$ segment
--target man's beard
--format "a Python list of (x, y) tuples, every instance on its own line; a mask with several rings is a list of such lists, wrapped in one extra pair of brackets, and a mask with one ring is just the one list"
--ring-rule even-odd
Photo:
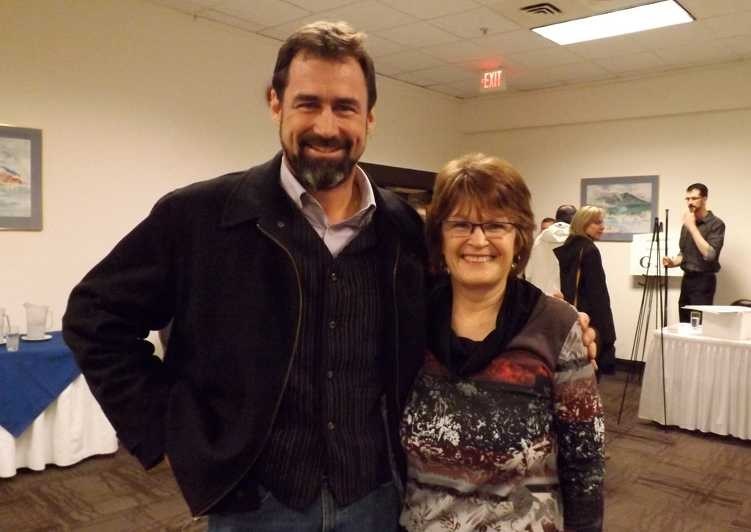
[[(286, 155), (294, 176), (307, 191), (312, 192), (334, 188), (351, 175), (357, 160), (350, 157), (353, 142), (347, 138), (326, 138), (310, 133), (299, 138), (297, 154), (293, 154), (288, 149)], [(306, 146), (322, 147), (343, 150), (343, 155), (340, 159), (317, 158), (308, 156), (305, 151)]]

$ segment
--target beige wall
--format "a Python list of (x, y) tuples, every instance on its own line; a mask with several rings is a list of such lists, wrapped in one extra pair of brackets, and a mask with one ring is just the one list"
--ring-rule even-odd
[[(198, 20), (146, 2), (134, 0), (2, 0), (0, 7), (3, 29), (0, 33), (0, 124), (43, 129), (43, 232), (0, 232), (0, 306), (5, 307), (15, 322), (25, 325), (22, 304), (26, 301), (51, 304), (58, 325), (70, 289), (129, 229), (142, 219), (159, 196), (178, 186), (265, 161), (279, 149), (277, 131), (265, 106), (264, 91), (280, 43), (210, 22)], [(458, 101), (386, 79), (380, 79), (380, 103), (376, 106), (377, 126), (365, 155), (367, 161), (433, 170), (460, 148), (460, 133), (453, 128), (459, 109)]]
[[(482, 150), (505, 157), (520, 169), (530, 185), (537, 219), (552, 214), (560, 203), (579, 204), (580, 178), (646, 175), (659, 174), (659, 216), (664, 217), (664, 209), (670, 209), (670, 232), (679, 230), (686, 185), (701, 180), (710, 188), (709, 206), (727, 225), (725, 246), (722, 252), (716, 304), (728, 304), (734, 299), (751, 296), (751, 280), (744, 259), (751, 240), (743, 225), (748, 216), (748, 199), (751, 195), (751, 61), (657, 76), (648, 80), (571, 89), (551, 90), (503, 99), (476, 101), (462, 107), (462, 122), (466, 134), (464, 150)], [(619, 357), (629, 358), (642, 294), (636, 279), (628, 274), (629, 243), (602, 242), (597, 244), (602, 252), (618, 335), (617, 352)], [(672, 280), (669, 291), (670, 321), (677, 321), (678, 280)], [(572, 105), (578, 109), (576, 114), (570, 113)]]
[[(0, 302), (20, 324), (23, 301), (52, 304), (58, 323), (70, 288), (122, 235), (146, 214), (156, 198), (174, 187), (264, 161), (279, 148), (276, 131), (262, 96), (280, 43), (135, 0), (4, 0), (0, 5), (3, 30), (0, 34), (0, 123), (43, 129), (44, 231), (0, 233)], [(696, 69), (636, 81), (598, 84), (574, 89), (556, 89), (461, 102), (387, 79), (379, 79), (380, 96), (376, 111), (377, 124), (364, 159), (373, 162), (432, 170), (463, 151), (482, 150), (506, 157), (523, 171), (533, 192), (537, 217), (552, 214), (560, 202), (579, 203), (579, 179), (585, 177), (660, 174), (660, 211), (671, 209), (671, 227), (677, 229), (685, 185), (700, 178), (710, 186), (710, 207), (728, 223), (717, 302), (751, 296), (751, 280), (741, 264), (749, 241), (741, 223), (751, 192), (748, 176), (751, 159), (751, 61)], [(641, 291), (628, 273), (628, 243), (600, 243), (614, 304), (619, 356), (629, 356)], [(673, 317), (678, 295), (677, 284), (669, 291)]]

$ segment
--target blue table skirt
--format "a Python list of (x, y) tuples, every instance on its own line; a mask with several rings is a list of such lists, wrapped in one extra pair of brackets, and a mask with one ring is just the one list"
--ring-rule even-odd
[(19, 352), (8, 352), (4, 345), (0, 347), (0, 425), (15, 437), (20, 436), (49, 404), (56, 400), (60, 394), (80, 373), (70, 350), (63, 342), (61, 332), (53, 332), (51, 340), (38, 342), (21, 341)]

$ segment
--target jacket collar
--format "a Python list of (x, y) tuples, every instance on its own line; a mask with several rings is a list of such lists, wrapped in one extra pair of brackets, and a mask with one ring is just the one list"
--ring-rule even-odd
[[(252, 168), (241, 174), (237, 183), (228, 196), (223, 209), (220, 226), (225, 228), (234, 226), (248, 221), (271, 216), (277, 216), (286, 209), (295, 208), (280, 184), (280, 169), (282, 162), (282, 152), (280, 151), (268, 162)], [(407, 207), (398, 198), (395, 194), (380, 189), (368, 175), (374, 193), (378, 216), (383, 214), (396, 229), (403, 231), (413, 226), (415, 221), (410, 220), (406, 212)], [(421, 234), (412, 237), (423, 238)]]
[(223, 209), (220, 226), (227, 228), (277, 212), (278, 202), (284, 200), (284, 193), (279, 183), (279, 174), (282, 157), (281, 150), (269, 161), (261, 165), (251, 168), (241, 175), (238, 182), (228, 196)]

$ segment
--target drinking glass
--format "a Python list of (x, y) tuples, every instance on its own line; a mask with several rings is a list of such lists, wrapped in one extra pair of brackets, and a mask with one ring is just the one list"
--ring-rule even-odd
[(20, 332), (18, 326), (10, 326), (6, 339), (6, 348), (8, 352), (15, 352), (19, 350), (20, 340)]

